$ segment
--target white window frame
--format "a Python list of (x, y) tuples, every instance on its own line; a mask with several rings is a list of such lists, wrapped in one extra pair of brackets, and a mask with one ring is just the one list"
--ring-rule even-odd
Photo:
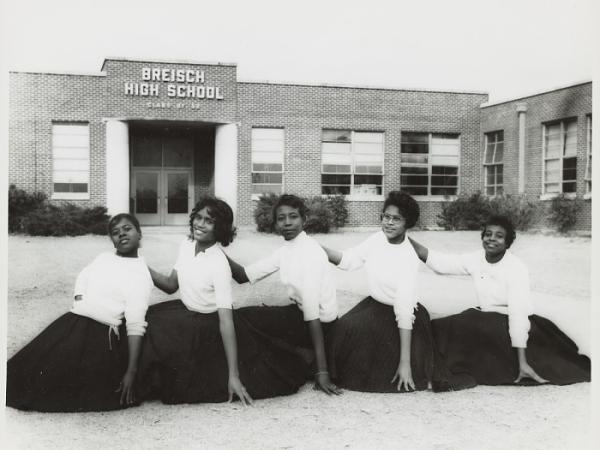
[[(483, 154), (484, 180), (484, 192), (486, 196), (493, 197), (505, 194), (504, 193), (504, 129), (484, 133), (484, 150)], [(492, 151), (492, 158), (490, 163), (486, 163), (489, 140), (492, 135), (494, 135), (494, 147)], [(488, 184), (488, 172), (490, 169), (494, 169), (494, 184)], [(499, 143), (502, 143), (502, 159), (495, 162)], [(498, 167), (502, 167), (502, 183), (498, 183)], [(494, 194), (488, 194), (488, 188), (494, 188)], [(502, 140), (498, 140), (498, 136), (501, 132), (502, 136)], [(499, 195), (498, 188), (503, 189)]]
[[(88, 200), (90, 196), (90, 133), (88, 122), (57, 122), (52, 123), (51, 137), (52, 157), (52, 199), (69, 200)], [(70, 184), (87, 184), (87, 192), (56, 192), (54, 186), (59, 183)], [(69, 127), (73, 127), (73, 132), (66, 132)], [(80, 168), (70, 168), (69, 165), (76, 166)], [(79, 140), (72, 136), (80, 136)]]
[(592, 196), (592, 135), (592, 115), (588, 114), (586, 117), (586, 144), (587, 148), (586, 165), (586, 170), (584, 179), (586, 188), (586, 192), (584, 198), (591, 198)]
[[(382, 131), (323, 128), (321, 132), (321, 175), (350, 175), (350, 193), (345, 195), (346, 199), (350, 201), (379, 201), (384, 198), (385, 180), (385, 133)], [(324, 131), (350, 132), (350, 142), (347, 143), (350, 145), (350, 172), (338, 173), (324, 171), (323, 155), (325, 154), (323, 144), (331, 142), (322, 140)], [(365, 153), (358, 151), (359, 143), (370, 143), (366, 141), (360, 141), (357, 136), (362, 134), (367, 134), (380, 135), (382, 141), (371, 143), (380, 146), (380, 153), (379, 153), (381, 169), (380, 173), (371, 173), (357, 172), (356, 167), (361, 165), (358, 160), (361, 155), (372, 155), (375, 153)], [(355, 179), (355, 175), (377, 176), (381, 176), (381, 185), (376, 184), (375, 187), (381, 186), (381, 194), (365, 193), (359, 192)], [(334, 195), (323, 193), (323, 183), (321, 177), (321, 196)]]
[[(406, 134), (416, 134), (427, 135), (428, 139), (427, 163), (406, 162), (402, 162), (402, 145), (403, 141), (401, 135), (400, 144), (401, 159), (400, 168), (400, 176), (403, 176), (403, 168), (408, 167), (416, 167), (427, 168), (427, 194), (410, 194), (415, 198), (426, 201), (429, 200), (435, 201), (450, 200), (455, 199), (460, 193), (461, 167), (461, 150), (462, 146), (460, 133), (450, 132), (435, 132), (405, 131)], [(432, 154), (433, 138), (442, 135), (454, 135), (458, 143), (458, 151), (456, 157), (457, 162), (456, 166), (437, 164), (432, 164)], [(433, 173), (433, 167), (457, 167), (456, 175), (451, 175), (456, 177), (456, 193), (445, 195), (439, 194), (432, 194), (432, 187), (440, 188), (444, 186), (432, 186), (432, 177), (439, 175)], [(403, 189), (403, 186), (408, 186), (402, 184), (402, 177), (400, 179), (400, 189)], [(413, 187), (418, 185), (408, 185)], [(426, 176), (424, 174), (420, 176)]]
[[(569, 118), (560, 120), (544, 123), (542, 129), (542, 191), (541, 200), (551, 199), (563, 193), (568, 197), (576, 197), (577, 191), (577, 176), (578, 128), (577, 118)], [(560, 139), (561, 145), (558, 157), (547, 158), (547, 133), (548, 127), (552, 126), (560, 124)], [(559, 168), (560, 176), (559, 181), (552, 183), (554, 184), (558, 183), (560, 188), (559, 192), (547, 192), (546, 187), (547, 183), (546, 178), (546, 166), (549, 161), (559, 161), (560, 169)], [(565, 157), (565, 134), (566, 126), (571, 123), (575, 123), (575, 155)], [(564, 175), (564, 160), (574, 158), (576, 162), (575, 171), (575, 179), (565, 181), (563, 177)], [(565, 192), (563, 190), (564, 182), (575, 183), (575, 192)]]
[[(281, 174), (281, 185), (280, 190), (271, 191), (276, 194), (281, 194), (284, 192), (285, 180), (285, 129), (281, 127), (252, 127), (251, 132), (251, 199), (258, 200), (263, 193), (254, 193), (254, 184), (266, 186), (270, 185), (274, 186), (278, 186), (280, 183), (254, 183), (252, 179), (255, 174)], [(254, 166), (255, 162), (255, 154), (258, 152), (267, 153), (280, 154), (281, 164), (281, 171), (271, 170), (255, 170)], [(281, 141), (281, 147), (278, 151), (257, 149), (257, 141)], [(281, 139), (256, 139), (254, 135), (262, 130), (277, 131), (281, 131)], [(279, 161), (270, 163), (260, 162), (263, 164), (279, 164)]]

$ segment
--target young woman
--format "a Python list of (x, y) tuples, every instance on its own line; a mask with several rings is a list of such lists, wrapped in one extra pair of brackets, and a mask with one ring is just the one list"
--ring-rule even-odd
[[(139, 222), (131, 214), (118, 214), (110, 219), (108, 226), (109, 235), (116, 251), (101, 254), (79, 274), (76, 282), (72, 309), (51, 324), (39, 335), (10, 359), (7, 366), (7, 405), (18, 409), (61, 412), (114, 410), (138, 403), (134, 388), (142, 340), (146, 327), (145, 317), (152, 285), (149, 271), (143, 259), (138, 256), (141, 234)], [(127, 339), (119, 338), (127, 334)]]
[[(301, 356), (306, 364), (305, 368), (295, 372), (314, 373), (315, 387), (329, 394), (337, 394), (342, 393), (331, 381), (328, 369), (325, 348), (325, 342), (328, 331), (338, 315), (335, 286), (325, 254), (320, 245), (303, 231), (307, 210), (302, 199), (293, 195), (283, 194), (273, 208), (273, 222), (285, 241), (283, 245), (271, 255), (248, 266), (244, 267), (229, 259), (234, 279), (240, 283), (249, 282), (253, 283), (277, 271), (280, 271), (281, 280), (286, 288), (288, 297), (292, 304), (287, 306), (263, 306), (242, 308), (238, 310), (240, 318), (247, 322), (249, 326), (280, 348), (292, 351)], [(280, 360), (277, 365), (284, 367), (284, 363)]]
[(141, 371), (145, 386), (150, 389), (144, 395), (150, 397), (156, 395), (165, 403), (224, 402), (237, 396), (244, 405), (252, 403), (253, 399), (293, 393), (302, 385), (302, 380), (272, 370), (272, 360), (279, 358), (298, 359), (295, 355), (280, 355), (263, 344), (244, 324), (234, 319), (232, 308), (231, 273), (226, 257), (221, 248), (232, 242), (235, 232), (233, 225), (233, 212), (227, 203), (214, 197), (205, 197), (196, 204), (190, 215), (190, 236), (181, 243), (178, 258), (170, 275), (164, 275), (150, 269), (154, 285), (169, 294), (179, 290), (182, 298), (151, 306), (147, 315), (149, 329), (143, 351)]
[(434, 339), (451, 373), (468, 375), (478, 384), (494, 385), (516, 383), (525, 384), (550, 382), (556, 384), (567, 384), (590, 380), (590, 359), (578, 353), (577, 346), (549, 320), (533, 314), (533, 308), (530, 298), (528, 270), (521, 260), (508, 250), (516, 237), (515, 229), (509, 219), (503, 216), (493, 216), (486, 221), (481, 235), (483, 250), (461, 255), (446, 255), (430, 250), (411, 239), (419, 258), (438, 274), (455, 275), (471, 275), (475, 285), (479, 306), (454, 315), (432, 321)]
[(403, 392), (426, 389), (433, 380), (434, 360), (429, 315), (425, 307), (417, 303), (417, 276), (419, 261), (415, 251), (406, 238), (406, 231), (414, 226), (419, 216), (419, 205), (409, 194), (393, 190), (385, 200), (381, 217), (381, 230), (357, 246), (343, 252), (325, 248), (329, 261), (345, 271), (365, 267), (370, 295), (341, 318), (332, 333), (330, 357), (334, 379), (341, 387), (353, 390), (369, 392)]

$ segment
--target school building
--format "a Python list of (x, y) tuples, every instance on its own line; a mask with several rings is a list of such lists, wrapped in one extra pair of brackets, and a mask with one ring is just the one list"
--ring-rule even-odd
[[(43, 191), (54, 202), (68, 202), (84, 206), (105, 206), (110, 214), (126, 211), (134, 213), (144, 225), (186, 225), (191, 208), (200, 196), (209, 192), (224, 199), (235, 209), (237, 226), (252, 226), (255, 201), (262, 192), (284, 192), (307, 196), (341, 193), (348, 199), (349, 226), (376, 225), (386, 192), (402, 189), (414, 195), (421, 207), (420, 227), (434, 227), (443, 204), (461, 195), (480, 191), (487, 195), (522, 194), (546, 207), (558, 193), (583, 200), (576, 229), (591, 230), (591, 138), (592, 82), (584, 83), (505, 102), (489, 104), (487, 93), (456, 92), (238, 81), (236, 64), (153, 61), (107, 58), (98, 73), (88, 74), (11, 72), (9, 79), (9, 183), (30, 192)], [(542, 207), (536, 227), (549, 227)]]

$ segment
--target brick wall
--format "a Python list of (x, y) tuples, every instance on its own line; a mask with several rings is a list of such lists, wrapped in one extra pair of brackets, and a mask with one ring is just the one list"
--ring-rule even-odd
[[(481, 107), (481, 124), (482, 142), (480, 149), (479, 161), (483, 161), (484, 148), (483, 133), (504, 129), (504, 181), (506, 194), (518, 194), (518, 137), (519, 129), (517, 105), (522, 104), (527, 106), (525, 128), (525, 195), (540, 206), (536, 219), (535, 227), (548, 228), (552, 226), (547, 219), (547, 213), (550, 202), (542, 196), (543, 170), (543, 124), (554, 121), (573, 118), (577, 118), (577, 198), (583, 199), (576, 227), (581, 230), (591, 230), (591, 198), (586, 198), (586, 188), (584, 180), (587, 156), (587, 117), (592, 111), (592, 83), (590, 82), (489, 106)], [(480, 188), (483, 192), (483, 181)]]
[[(241, 124), (239, 135), (239, 186), (238, 219), (241, 224), (251, 224), (253, 205), (251, 201), (251, 127), (283, 127), (285, 131), (285, 165), (284, 188), (286, 192), (304, 196), (321, 194), (321, 130), (325, 128), (384, 132), (384, 193), (400, 188), (400, 140), (402, 131), (459, 133), (461, 138), (460, 173), (459, 190), (470, 192), (480, 181), (479, 161), (473, 161), (473, 157), (479, 154), (479, 105), (488, 99), (484, 94), (407, 91), (400, 90), (296, 85), (240, 82), (238, 86), (239, 116)], [(349, 224), (355, 226), (377, 224), (383, 201), (349, 201)], [(424, 214), (420, 222), (421, 226), (436, 226), (435, 217), (440, 209), (440, 202), (420, 202)]]

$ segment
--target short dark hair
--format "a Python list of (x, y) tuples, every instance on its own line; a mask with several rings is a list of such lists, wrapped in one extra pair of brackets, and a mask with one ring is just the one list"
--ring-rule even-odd
[(491, 215), (485, 222), (481, 234), (481, 238), (483, 239), (485, 232), (487, 227), (491, 225), (496, 225), (502, 227), (506, 231), (506, 235), (505, 240), (507, 249), (510, 247), (516, 238), (516, 232), (514, 226), (512, 222), (507, 216), (501, 215)]
[(406, 228), (412, 228), (416, 223), (420, 214), (420, 209), (418, 204), (414, 198), (406, 192), (398, 191), (390, 191), (383, 205), (382, 213), (384, 212), (388, 206), (396, 206), (405, 220), (406, 224)]
[(308, 210), (305, 204), (303, 199), (295, 195), (289, 194), (282, 194), (277, 201), (274, 206), (272, 210), (273, 226), (277, 222), (276, 217), (277, 213), (277, 209), (282, 206), (288, 206), (297, 209), (302, 219), (306, 219), (306, 217)]
[(108, 223), (107, 227), (109, 236), (111, 234), (112, 230), (122, 219), (126, 219), (131, 222), (131, 223), (141, 235), (141, 227), (139, 222), (137, 218), (133, 214), (127, 213), (120, 213), (111, 217)]
[(211, 196), (205, 196), (198, 201), (190, 213), (189, 220), (190, 232), (189, 239), (193, 241), (193, 222), (194, 218), (199, 211), (206, 208), (208, 212), (215, 222), (214, 229), (215, 239), (225, 247), (229, 245), (233, 240), (236, 233), (236, 229), (233, 225), (233, 212), (230, 206), (224, 200)]

